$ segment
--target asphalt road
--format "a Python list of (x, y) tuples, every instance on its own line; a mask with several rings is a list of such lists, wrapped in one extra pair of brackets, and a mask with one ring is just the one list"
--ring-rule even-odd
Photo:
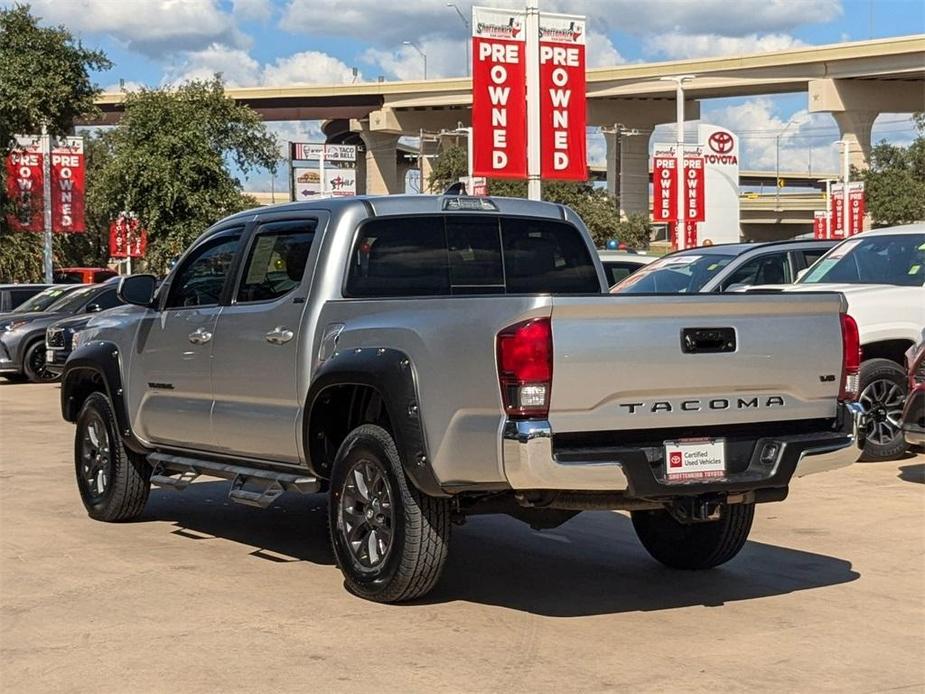
[(925, 456), (887, 463), (863, 464), (795, 482), (787, 502), (759, 506), (752, 538), (738, 558), (721, 569), (703, 573), (673, 572), (654, 563), (639, 546), (627, 517), (616, 513), (585, 513), (555, 531), (536, 532), (506, 517), (480, 517), (453, 531), (450, 559), (437, 590), (419, 604), (376, 606), (346, 593), (326, 541), (324, 497), (285, 496), (270, 510), (258, 511), (227, 502), (227, 482), (198, 483), (183, 493), (154, 489), (141, 522), (108, 525), (90, 520), (82, 509), (73, 479), (72, 426), (59, 419), (57, 386), (5, 385), (0, 385), (0, 687), (5, 692), (62, 692), (477, 691), (888, 691), (925, 691)]

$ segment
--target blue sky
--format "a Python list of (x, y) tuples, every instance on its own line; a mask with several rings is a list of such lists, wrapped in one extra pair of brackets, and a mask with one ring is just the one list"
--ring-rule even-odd
[[(95, 77), (102, 86), (116, 90), (122, 79), (128, 88), (168, 84), (221, 72), (228, 84), (241, 86), (307, 83), (340, 83), (353, 81), (355, 67), (360, 80), (421, 78), (421, 56), (401, 41), (416, 40), (427, 53), (429, 77), (465, 75), (466, 26), (444, 0), (403, 0), (391, 3), (380, 0), (32, 0), (33, 11), (48, 23), (65, 24), (87, 45), (105, 49), (116, 67)], [(925, 0), (540, 0), (541, 9), (582, 13), (589, 16), (589, 63), (597, 65), (755, 52), (925, 32)], [(780, 153), (782, 168), (806, 168), (812, 156), (814, 171), (833, 167), (837, 129), (828, 114), (806, 114), (806, 94), (703, 101), (703, 118), (750, 133), (744, 139), (744, 165), (756, 168), (774, 167), (774, 135), (793, 119)], [(914, 130), (907, 115), (883, 114), (875, 125), (874, 137), (902, 143), (911, 139)], [(317, 123), (273, 124), (282, 139), (305, 139), (317, 133)], [(589, 134), (589, 150), (592, 160), (603, 157), (602, 138)], [(245, 185), (254, 190), (269, 189), (269, 177), (260, 173)], [(518, 1), (488, 0), (480, 4), (519, 6)], [(472, 3), (457, 0), (457, 5), (467, 17)]]

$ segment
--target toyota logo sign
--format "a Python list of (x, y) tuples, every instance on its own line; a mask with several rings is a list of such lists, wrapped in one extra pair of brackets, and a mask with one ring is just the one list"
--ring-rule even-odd
[(727, 154), (733, 149), (734, 143), (733, 137), (730, 133), (723, 131), (718, 131), (709, 136), (708, 143), (711, 149), (718, 154)]

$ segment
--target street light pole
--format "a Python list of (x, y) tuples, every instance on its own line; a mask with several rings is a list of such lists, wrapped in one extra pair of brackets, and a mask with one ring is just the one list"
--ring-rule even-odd
[(684, 181), (684, 122), (685, 118), (684, 103), (684, 83), (693, 79), (695, 75), (681, 75), (683, 76), (664, 77), (660, 80), (674, 82), (676, 86), (677, 121), (676, 130), (676, 139), (677, 143), (676, 162), (677, 197), (677, 213), (678, 219), (676, 227), (676, 238), (678, 250), (683, 250), (686, 246), (686, 205)]
[(527, 0), (526, 5), (525, 36), (527, 110), (527, 150), (528, 200), (542, 200), (541, 165), (541, 114), (540, 105), (539, 32), (540, 28), (538, 0)]
[(467, 31), (465, 43), (466, 57), (466, 71), (467, 77), (471, 75), (471, 64), (469, 51), (470, 49), (470, 42), (471, 26), (469, 21), (465, 16), (456, 3), (452, 2), (447, 2), (446, 5), (449, 8), (453, 8), (463, 23)]
[(850, 143), (846, 140), (841, 139), (833, 143), (843, 148), (842, 149), (843, 158), (842, 163), (842, 191), (843, 195), (842, 212), (842, 232), (844, 236), (848, 236), (849, 227), (848, 183), (850, 176), (850, 150), (849, 152)]
[(775, 179), (776, 191), (776, 210), (780, 212), (780, 143), (781, 139), (789, 127), (795, 122), (792, 118), (777, 135), (776, 138), (776, 174)]
[(403, 45), (407, 45), (413, 47), (421, 56), (423, 60), (423, 64), (424, 80), (427, 81), (427, 55), (414, 41), (403, 41)]

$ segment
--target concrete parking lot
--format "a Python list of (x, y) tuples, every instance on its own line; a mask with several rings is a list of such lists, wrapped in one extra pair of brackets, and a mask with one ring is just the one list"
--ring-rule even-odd
[(698, 574), (671, 571), (655, 564), (638, 544), (627, 517), (616, 513), (585, 513), (556, 530), (539, 533), (507, 517), (479, 517), (454, 530), (450, 559), (438, 588), (422, 603), (388, 607), (365, 602), (346, 593), (326, 542), (325, 498), (287, 495), (265, 512), (228, 503), (224, 481), (198, 483), (183, 493), (154, 489), (142, 521), (110, 526), (87, 518), (73, 482), (72, 427), (60, 419), (57, 386), (5, 385), (0, 386), (0, 686), (5, 692), (420, 691), (577, 691), (626, 690), (925, 691), (925, 455), (888, 463), (864, 464), (795, 482), (787, 502), (760, 506), (752, 538), (740, 556), (723, 568)]

